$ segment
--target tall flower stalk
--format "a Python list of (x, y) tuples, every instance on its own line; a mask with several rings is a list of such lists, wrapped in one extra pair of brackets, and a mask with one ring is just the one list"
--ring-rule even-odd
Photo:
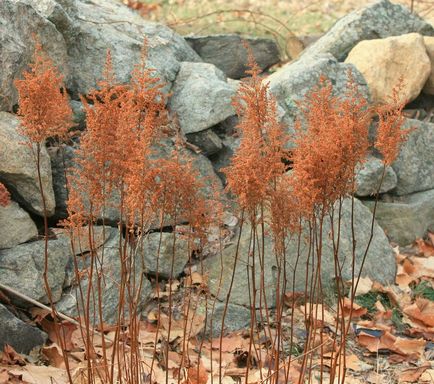
[[(69, 131), (72, 126), (72, 112), (63, 82), (63, 77), (58, 71), (51, 59), (44, 53), (40, 43), (36, 41), (33, 63), (29, 65), (29, 70), (23, 73), (23, 79), (14, 81), (18, 91), (19, 99), (19, 106), (18, 113), (21, 123), (21, 133), (27, 140), (29, 146), (32, 150), (34, 156), (44, 221), (44, 269), (43, 276), (46, 293), (51, 307), (53, 320), (55, 324), (55, 330), (59, 340), (63, 340), (57, 322), (57, 317), (48, 276), (49, 265), (48, 242), (49, 235), (48, 222), (48, 213), (41, 172), (41, 161), (42, 149), (49, 138), (64, 142), (69, 136)], [(64, 346), (61, 346), (67, 368), (68, 362)], [(70, 373), (68, 368), (69, 381), (71, 381)]]

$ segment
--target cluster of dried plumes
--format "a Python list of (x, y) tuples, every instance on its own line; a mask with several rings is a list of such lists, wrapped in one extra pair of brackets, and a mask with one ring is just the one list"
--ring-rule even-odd
[[(401, 83), (393, 91), (390, 105), (371, 106), (358, 87), (352, 73), (348, 72), (347, 92), (343, 95), (335, 95), (332, 83), (323, 76), (318, 83), (298, 104), (299, 116), (295, 124), (295, 137), (291, 138), (294, 145), (289, 154), (284, 149), (288, 139), (277, 118), (276, 103), (259, 77), (257, 67), (250, 55), (251, 78), (241, 84), (235, 103), (240, 121), (238, 126), (241, 136), (240, 147), (226, 171), (228, 190), (236, 196), (241, 210), (241, 218), (247, 211), (250, 224), (250, 245), (247, 256), (251, 295), (255, 297), (265, 297), (263, 279), (265, 273), (264, 258), (265, 237), (272, 235), (277, 264), (275, 315), (278, 323), (282, 312), (282, 297), (288, 281), (285, 246), (290, 239), (298, 241), (299, 247), (297, 261), (301, 259), (300, 244), (308, 241), (307, 271), (297, 271), (297, 266), (293, 266), (293, 280), (300, 272), (306, 275), (306, 288), (305, 297), (312, 302), (323, 302), (321, 277), (322, 249), (327, 236), (323, 232), (323, 225), (329, 218), (333, 234), (331, 239), (336, 267), (336, 281), (342, 281), (339, 253), (339, 236), (343, 198), (354, 198), (356, 185), (355, 176), (357, 166), (364, 162), (372, 144), (369, 140), (369, 128), (374, 116), (379, 116), (378, 133), (375, 146), (383, 156), (384, 169), (394, 161), (399, 151), (400, 144), (405, 140), (408, 130), (403, 130), (402, 104), (397, 104)], [(336, 377), (342, 383), (346, 375), (335, 376), (337, 367), (346, 364), (341, 360), (344, 354), (349, 320), (335, 325), (342, 336), (332, 360), (331, 383)], [(316, 324), (309, 324), (306, 330), (308, 334), (301, 372), (309, 372), (308, 365), (317, 339), (322, 334)], [(353, 277), (352, 288), (356, 287), (361, 271), (356, 271), (356, 239), (353, 233)], [(338, 286), (338, 300), (341, 311), (344, 299), (342, 287)], [(279, 361), (279, 348), (275, 349), (270, 359)], [(273, 345), (277, 345), (281, 339), (281, 330), (277, 329), (277, 335)], [(268, 311), (261, 309), (260, 317), (268, 319)], [(306, 315), (307, 325), (311, 316), (316, 318), (318, 314), (311, 313)], [(287, 172), (285, 166), (288, 162), (293, 168)], [(286, 380), (291, 360), (286, 365)], [(252, 308), (252, 320), (258, 316)], [(363, 257), (368, 255), (369, 241)], [(253, 320), (251, 324), (252, 329), (257, 326)], [(317, 307), (310, 305), (311, 310), (315, 311)], [(338, 216), (336, 226), (333, 216)], [(272, 382), (277, 382), (278, 378), (274, 377)], [(319, 352), (322, 357), (322, 345)], [(255, 332), (262, 332), (258, 327)], [(277, 363), (275, 369), (280, 371)]]
[[(129, 84), (121, 84), (116, 81), (111, 58), (108, 52), (102, 79), (90, 93), (81, 97), (86, 113), (86, 130), (81, 134), (74, 158), (74, 167), (68, 171), (68, 218), (64, 223), (70, 231), (72, 247), (77, 234), (88, 233), (89, 252), (80, 254), (74, 259), (79, 290), (79, 321), (86, 346), (88, 382), (141, 382), (138, 318), (130, 314), (138, 312), (143, 275), (135, 281), (136, 259), (150, 230), (172, 225), (173, 243), (172, 271), (179, 223), (188, 223), (188, 230), (182, 229), (192, 240), (205, 239), (209, 225), (219, 224), (220, 210), (216, 188), (200, 178), (184, 148), (182, 135), (172, 136), (177, 130), (166, 109), (166, 96), (162, 90), (163, 86), (153, 70), (146, 67), (146, 51), (141, 62), (134, 68)], [(299, 245), (308, 238), (310, 263), (316, 270), (305, 273), (313, 280), (306, 285), (305, 297), (321, 301), (321, 294), (311, 293), (316, 289), (321, 290), (322, 223), (333, 211), (334, 204), (354, 195), (356, 166), (363, 162), (370, 146), (368, 131), (372, 118), (377, 113), (379, 121), (376, 148), (382, 153), (385, 167), (393, 162), (408, 131), (403, 129), (402, 104), (397, 104), (400, 85), (393, 92), (391, 105), (374, 108), (369, 106), (350, 73), (346, 95), (337, 96), (330, 81), (325, 78), (300, 103), (295, 137), (289, 138), (278, 118), (276, 101), (259, 75), (260, 70), (249, 50), (249, 78), (242, 82), (234, 105), (239, 117), (240, 146), (226, 170), (227, 190), (237, 198), (241, 213), (241, 228), (246, 217), (250, 227), (250, 248), (246, 259), (253, 303), (262, 302), (260, 317), (252, 304), (251, 337), (265, 331), (256, 326), (259, 317), (270, 324), (269, 306), (275, 306), (277, 330), (268, 334), (275, 334), (269, 358), (276, 373), (269, 381), (277, 382), (283, 359), (280, 355), (283, 333), (280, 321), (283, 309), (282, 297), (286, 290), (286, 246), (289, 239), (298, 236)], [(19, 97), (22, 132), (33, 146), (45, 212), (45, 202), (40, 173), (41, 146), (49, 138), (70, 139), (72, 114), (61, 76), (37, 43), (34, 63), (21, 81), (16, 81)], [(111, 357), (103, 345), (102, 357), (94, 352), (95, 325), (104, 331), (102, 304), (105, 280), (104, 261), (93, 235), (94, 224), (106, 224), (109, 210), (116, 210), (119, 230), (119, 258), (120, 262), (118, 320)], [(275, 288), (276, 303), (265, 303), (265, 237), (271, 234), (278, 266)], [(304, 372), (318, 332), (317, 324), (310, 324), (306, 314), (308, 337), (303, 356)], [(48, 221), (45, 213), (45, 283), (55, 321), (57, 316), (48, 281)], [(0, 206), (9, 203), (9, 192), (0, 183)], [(341, 345), (345, 344), (348, 327), (345, 321), (340, 325)], [(339, 245), (333, 244), (337, 267), (337, 281), (340, 277), (337, 258)], [(161, 152), (171, 146), (168, 158), (159, 159)], [(287, 382), (290, 360), (282, 365)], [(290, 139), (295, 145), (290, 152), (285, 149)], [(231, 298), (228, 292), (224, 315)], [(96, 311), (99, 315), (91, 319), (90, 313)], [(79, 264), (90, 266), (84, 270), (79, 269)], [(167, 342), (165, 354), (168, 359), (169, 346)], [(61, 345), (67, 365), (65, 346)], [(157, 271), (156, 282), (158, 292), (159, 277)], [(203, 197), (204, 189), (211, 196)], [(56, 328), (58, 340), (63, 340)], [(293, 170), (287, 171), (288, 163)]]
[(404, 118), (402, 111), (405, 105), (405, 102), (400, 101), (400, 92), (403, 86), (403, 79), (401, 78), (396, 86), (392, 91), (389, 104), (380, 105), (377, 110), (379, 121), (375, 146), (383, 156), (383, 160), (386, 165), (391, 165), (398, 155), (400, 146), (400, 144), (405, 140), (412, 129), (402, 129), (404, 122)]
[(10, 201), (10, 196), (9, 192), (3, 183), (0, 183), (0, 206), (4, 207), (8, 205)]
[(285, 132), (277, 117), (277, 102), (269, 92), (268, 85), (264, 84), (259, 76), (260, 71), (251, 52), (249, 52), (249, 65), (251, 69), (247, 73), (252, 76), (241, 83), (238, 96), (233, 102), (240, 120), (237, 128), (241, 135), (241, 141), (240, 146), (233, 158), (230, 166), (225, 169), (227, 181), (227, 189), (237, 197), (241, 208), (251, 214), (262, 204), (266, 204), (277, 179), (283, 174), (285, 167), (283, 160), (286, 156), (284, 146), (287, 140)]
[(291, 193), (294, 199), (294, 205), (298, 208), (301, 215), (309, 219), (316, 213), (326, 213), (339, 198), (349, 195), (354, 192), (355, 184), (355, 167), (364, 160), (369, 146), (368, 135), (368, 130), (371, 118), (371, 111), (365, 99), (358, 90), (350, 74), (350, 80), (347, 94), (342, 97), (333, 95), (333, 85), (323, 77), (318, 87), (307, 94), (304, 101), (300, 105), (302, 116), (296, 123), (296, 130), (295, 147), (292, 153), (293, 168), (292, 172)]
[(68, 136), (69, 130), (72, 126), (72, 112), (63, 83), (63, 77), (58, 71), (51, 60), (43, 51), (40, 43), (37, 41), (35, 49), (34, 59), (28, 71), (23, 74), (23, 79), (14, 82), (19, 94), (19, 109), (18, 113), (20, 117), (22, 130), (23, 135), (32, 143), (43, 143), (49, 138), (57, 138), (64, 139)]

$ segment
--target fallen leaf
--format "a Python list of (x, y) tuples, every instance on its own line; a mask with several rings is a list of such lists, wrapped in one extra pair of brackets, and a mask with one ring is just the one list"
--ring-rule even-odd
[(6, 344), (2, 352), (0, 352), (0, 363), (7, 365), (18, 365), (22, 366), (26, 365), (26, 363), (23, 357), (15, 351), (13, 347), (7, 344)]
[(425, 256), (434, 256), (434, 246), (431, 244), (427, 242), (422, 239), (418, 239), (417, 238), (416, 243), (421, 253)]
[(52, 345), (43, 347), (42, 350), (42, 354), (47, 357), (49, 361), (51, 366), (53, 366), (57, 368), (65, 368), (65, 364), (61, 349), (57, 344), (53, 343)]
[(419, 381), (419, 383), (428, 384), (428, 383), (430, 384), (434, 383), (434, 369), (428, 369), (420, 376)]
[(10, 370), (10, 372), (16, 375), (22, 375), (22, 379), (24, 383), (31, 384), (53, 383), (60, 384), (68, 384), (68, 379), (65, 370), (53, 367), (47, 366), (42, 366), (28, 365), (19, 369)]
[(420, 377), (427, 369), (431, 367), (430, 363), (426, 362), (428, 363), (426, 363), (419, 367), (414, 367), (405, 369), (399, 373), (399, 383), (405, 382), (409, 382), (412, 383), (417, 382)]
[(194, 367), (190, 367), (187, 372), (188, 380), (188, 384), (206, 384), (208, 380), (208, 376), (209, 376), (206, 370), (202, 364), (200, 363), (198, 366)]
[(367, 313), (367, 309), (361, 306), (354, 302), (352, 303), (351, 304), (351, 300), (345, 297), (344, 300), (343, 307), (343, 311), (344, 317), (348, 317), (351, 313), (352, 318), (355, 318), (360, 317), (366, 314)]
[(422, 298), (418, 298), (413, 304), (408, 306), (409, 307), (404, 308), (404, 313), (413, 318), (421, 322), (429, 327), (434, 327), (434, 302), (427, 299)]
[[(373, 281), (367, 276), (365, 277), (361, 277), (359, 280), (356, 292), (355, 291), (355, 296), (363, 295), (371, 291), (373, 285)], [(351, 280), (350, 282), (347, 283), (351, 283)]]
[(63, 344), (66, 351), (70, 351), (75, 348), (74, 343), (72, 339), (72, 335), (77, 329), (77, 325), (64, 321), (53, 323), (55, 322), (50, 320), (46, 317), (41, 320), (40, 324), (44, 331), (47, 332), (48, 336), (51, 341), (59, 346)]

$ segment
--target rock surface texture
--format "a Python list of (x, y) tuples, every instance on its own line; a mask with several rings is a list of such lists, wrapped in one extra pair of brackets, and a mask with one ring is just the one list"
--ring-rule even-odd
[[(407, 245), (424, 236), (427, 230), (434, 231), (434, 188), (423, 192), (419, 192), (399, 197), (395, 196), (388, 196), (379, 201), (376, 210), (376, 219), (390, 239), (400, 245)], [(363, 201), (369, 208), (373, 209), (375, 203), (371, 201)]]
[(236, 92), (235, 86), (227, 82), (224, 73), (211, 64), (205, 63), (195, 63), (185, 62), (182, 63), (172, 90), (173, 94), (169, 103), (169, 107), (178, 117), (181, 130), (186, 134), (196, 133), (202, 131), (215, 125), (236, 113), (230, 103)]
[[(0, 250), (0, 281), (4, 284), (33, 299), (45, 304), (49, 303), (45, 289), (43, 276), (44, 268), (44, 240), (39, 240), (34, 242), (18, 245), (12, 248)], [(68, 239), (55, 239), (48, 242), (48, 261), (50, 267), (48, 271), (48, 281), (50, 285), (54, 302), (58, 301), (61, 297), (65, 275), (65, 269), (71, 254)], [(23, 303), (19, 300), (16, 302), (26, 307), (30, 303)]]
[(69, 68), (66, 43), (63, 36), (52, 22), (43, 17), (33, 6), (39, 2), (32, 2), (9, 0), (1, 0), (0, 6), (0, 111), (11, 111), (13, 106), (18, 102), (17, 92), (13, 84), (14, 80), (21, 78), (23, 72), (32, 60), (34, 49), (34, 41), (33, 34), (37, 37), (43, 48), (49, 55), (64, 75), (68, 78)]
[[(104, 250), (104, 265), (100, 270), (101, 276), (105, 277), (101, 281), (101, 297), (96, 293), (91, 299), (90, 307), (91, 309), (91, 319), (95, 319), (95, 324), (99, 324), (99, 313), (97, 309), (101, 301), (103, 320), (105, 323), (112, 324), (116, 322), (119, 311), (119, 302), (121, 278), (121, 268), (119, 250), (119, 243), (118, 230), (112, 229), (106, 233), (108, 241), (98, 251), (99, 258)], [(150, 296), (152, 291), (151, 284), (143, 274), (142, 261), (140, 257), (136, 257), (135, 262), (134, 273), (131, 280), (136, 282), (138, 288), (140, 280), (142, 283), (138, 303), (139, 309), (143, 306)], [(77, 285), (73, 284), (57, 304), (58, 310), (70, 316), (77, 316), (77, 297), (79, 297), (79, 289)], [(86, 292), (89, 286), (89, 280), (85, 274), (80, 284), (83, 291)], [(98, 284), (97, 274), (95, 273), (92, 280), (92, 284), (97, 290)], [(82, 304), (79, 300), (78, 306), (82, 312)], [(129, 304), (125, 300), (125, 310)], [(84, 268), (90, 266), (87, 264), (82, 266)]]
[(197, 36), (187, 36), (186, 40), (198, 54), (204, 62), (213, 64), (225, 73), (226, 76), (233, 79), (239, 79), (245, 77), (248, 63), (248, 58), (247, 51), (244, 44), (247, 43), (260, 69), (265, 70), (280, 61), (280, 55), (278, 46), (274, 40), (265, 38), (257, 38), (243, 37), (236, 34), (219, 34), (221, 35)]
[(137, 13), (114, 0), (95, 0), (91, 2), (83, 0), (63, 0), (57, 2), (57, 6), (53, 6), (51, 1), (51, 6), (40, 7), (40, 12), (48, 18), (56, 27), (64, 37), (68, 53), (68, 63), (73, 74), (70, 89), (75, 96), (81, 93), (87, 93), (101, 79), (102, 71), (106, 59), (107, 49), (111, 50), (112, 59), (117, 79), (122, 82), (126, 82), (129, 78), (134, 65), (140, 62), (140, 56), (145, 37), (148, 45), (148, 66), (156, 69), (156, 75), (170, 87), (171, 82), (175, 80), (181, 61), (200, 61), (199, 57), (183, 38), (167, 27), (160, 24), (146, 21)]
[(17, 245), (25, 242), (33, 238), (37, 237), (38, 233), (37, 227), (27, 212), (21, 208), (19, 206), (16, 202), (12, 201), (5, 207), (0, 206), (0, 228), (4, 229), (0, 237), (0, 248), (11, 248)]
[[(385, 193), (395, 188), (397, 184), (397, 177), (395, 172), (392, 167), (388, 166), (384, 169), (383, 161), (372, 156), (369, 156), (364, 164), (361, 165), (356, 175), (356, 182), (357, 186), (355, 194), (360, 197), (373, 195), (377, 193)], [(382, 177), (384, 171), (384, 176)]]
[(400, 78), (403, 80), (403, 85), (399, 95), (402, 102), (409, 102), (416, 98), (420, 93), (431, 73), (431, 63), (425, 47), (423, 36), (416, 33), (382, 39), (366, 40), (359, 43), (349, 52), (345, 62), (352, 64), (359, 70), (366, 80), (371, 92), (373, 102), (380, 104), (390, 102), (393, 88), (398, 84)]
[(431, 95), (434, 95), (434, 37), (430, 36), (424, 36), (424, 41), (428, 56), (429, 56), (431, 63), (431, 72), (429, 77), (423, 89), (424, 93)]
[(427, 123), (412, 119), (407, 119), (404, 128), (412, 128), (413, 130), (409, 135), (407, 140), (402, 146), (396, 161), (391, 165), (397, 176), (397, 181), (396, 194), (401, 195), (405, 195), (414, 192), (422, 191), (434, 188), (434, 124)]
[(0, 303), (0, 349), (3, 350), (6, 345), (10, 345), (16, 352), (20, 353), (29, 354), (33, 348), (41, 347), (47, 340), (47, 335), (37, 328), (27, 324), (23, 321), (19, 319), (3, 305)]
[(378, 0), (365, 7), (352, 12), (338, 20), (328, 32), (305, 50), (303, 56), (313, 55), (314, 56), (325, 53), (331, 53), (338, 61), (343, 61), (354, 46), (361, 41), (402, 35), (414, 32), (424, 35), (430, 36), (434, 36), (434, 27), (404, 6), (399, 4), (395, 4), (388, 0)]

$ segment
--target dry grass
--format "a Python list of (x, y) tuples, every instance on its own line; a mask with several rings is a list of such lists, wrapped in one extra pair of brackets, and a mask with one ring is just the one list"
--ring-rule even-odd
[[(372, 2), (372, 0), (310, 0), (306, 1), (292, 0), (234, 0), (230, 1), (224, 0), (137, 0), (145, 4), (145, 13), (148, 18), (166, 23), (182, 34), (221, 33), (235, 32), (262, 36), (266, 35), (287, 34), (287, 28), (297, 35), (320, 34), (332, 26), (335, 21), (349, 12)], [(393, 2), (403, 4), (411, 8), (412, 2), (414, 11), (429, 21), (434, 23), (434, 2), (430, 0), (393, 0)]]

